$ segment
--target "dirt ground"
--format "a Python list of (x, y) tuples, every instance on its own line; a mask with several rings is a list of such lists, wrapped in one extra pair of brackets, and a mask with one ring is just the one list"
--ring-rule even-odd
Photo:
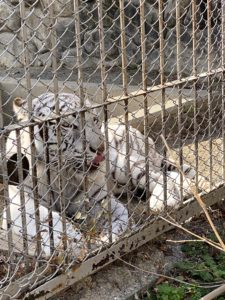
[[(214, 139), (212, 142), (211, 154), (210, 151), (210, 141), (205, 141), (198, 143), (198, 155), (195, 154), (195, 145), (191, 144), (183, 148), (183, 153), (184, 161), (191, 166), (196, 170), (196, 160), (198, 160), (198, 164), (199, 174), (208, 180), (210, 180), (210, 168), (212, 175), (212, 184), (221, 182), (223, 179), (223, 155), (225, 159), (223, 148), (223, 142), (221, 138), (217, 139)], [(211, 157), (211, 163), (209, 162)]]
[(174, 263), (181, 260), (183, 256), (180, 250), (180, 245), (170, 244), (165, 245), (164, 241), (166, 237), (165, 235), (156, 242), (156, 241), (148, 243), (137, 250), (123, 257), (122, 260), (118, 260), (107, 267), (104, 268), (97, 273), (76, 284), (65, 291), (51, 298), (51, 300), (87, 300), (91, 299), (96, 300), (113, 300), (138, 299), (141, 294), (145, 292), (147, 288), (155, 284), (156, 281), (159, 277), (153, 274), (161, 274), (168, 273), (173, 266)]
[[(173, 268), (176, 263), (183, 260), (183, 253), (181, 250), (182, 243), (178, 241), (192, 240), (196, 238), (179, 229), (174, 229), (169, 232), (162, 235), (156, 240), (150, 242), (129, 254), (123, 257), (121, 261), (117, 261), (104, 269), (69, 288), (56, 296), (51, 298), (51, 300), (87, 300), (91, 299), (96, 300), (140, 300), (146, 292), (146, 290), (160, 282), (164, 282), (163, 274), (173, 277)], [(197, 218), (193, 218), (192, 222), (184, 225), (187, 229), (201, 236), (212, 238), (212, 231), (203, 214)], [(224, 213), (215, 208), (211, 216), (215, 225), (221, 234), (224, 230)], [(212, 253), (217, 250), (212, 247)], [(159, 274), (157, 276), (152, 274)], [(225, 236), (222, 234), (222, 238)]]

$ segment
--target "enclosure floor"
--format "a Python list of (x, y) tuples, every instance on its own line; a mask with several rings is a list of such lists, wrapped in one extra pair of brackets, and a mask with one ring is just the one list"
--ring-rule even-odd
[[(171, 271), (176, 263), (185, 259), (181, 250), (182, 245), (179, 241), (191, 240), (194, 237), (179, 229), (175, 229), (163, 234), (156, 240), (148, 243), (136, 250), (118, 260), (97, 273), (74, 285), (62, 293), (49, 299), (54, 300), (87, 300), (91, 299), (96, 300), (131, 300), (140, 299), (149, 288), (155, 286), (156, 282), (163, 282), (164, 280), (160, 274), (166, 274), (174, 278)], [(189, 222), (184, 226), (190, 231), (201, 236), (212, 238), (212, 231), (203, 214)], [(224, 232), (224, 215), (217, 208), (211, 216), (214, 224), (220, 232)], [(151, 272), (159, 274), (158, 276), (154, 276)], [(212, 248), (212, 253), (216, 250)]]
[[(183, 156), (186, 163), (190, 165), (195, 169), (196, 169), (196, 158), (198, 157), (198, 162), (199, 174), (208, 180), (210, 179), (210, 143), (209, 141), (206, 141), (198, 143), (198, 156), (194, 155), (195, 151), (195, 145), (193, 144), (188, 145), (183, 148)], [(217, 184), (223, 180), (223, 172), (222, 168), (223, 164), (223, 142), (221, 138), (219, 139), (214, 139), (212, 142), (212, 156), (211, 154), (212, 162), (211, 170), (212, 172), (212, 184)]]
[(146, 291), (149, 286), (153, 286), (158, 277), (154, 276), (151, 272), (161, 274), (169, 271), (175, 263), (182, 259), (182, 253), (180, 250), (180, 245), (169, 245), (163, 246), (164, 242), (161, 239), (158, 243), (150, 242), (122, 258), (122, 260), (118, 260), (115, 262), (104, 268), (95, 274), (74, 285), (67, 290), (49, 299), (52, 300), (87, 300), (91, 299), (96, 300), (130, 300), (137, 299), (137, 293), (139, 294)]

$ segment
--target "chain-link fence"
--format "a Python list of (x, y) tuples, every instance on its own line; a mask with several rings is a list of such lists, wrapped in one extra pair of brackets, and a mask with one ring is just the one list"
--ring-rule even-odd
[(225, 159), (224, 88), (224, 33), (225, 25), (224, 2), (220, 0), (113, 0), (36, 1), (24, 0), (5, 0), (0, 2), (0, 44), (1, 108), (0, 117), (1, 137), (1, 150), (0, 251), (0, 299), (16, 299), (26, 297), (47, 298), (99, 269), (171, 228), (174, 223), (183, 223), (203, 210), (193, 197), (193, 186), (197, 187), (206, 205), (211, 205), (224, 198)]

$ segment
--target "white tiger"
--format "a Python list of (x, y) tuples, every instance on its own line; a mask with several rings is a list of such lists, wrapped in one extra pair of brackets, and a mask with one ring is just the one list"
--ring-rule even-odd
[[(61, 141), (60, 148), (62, 156), (60, 178), (58, 174), (59, 161), (58, 163), (57, 120), (52, 120), (46, 121), (46, 126), (48, 133), (48, 139), (44, 142), (44, 130), (43, 125), (34, 125), (35, 154), (38, 183), (38, 191), (41, 200), (41, 204), (39, 208), (41, 217), (41, 226), (45, 226), (48, 213), (47, 206), (47, 195), (51, 194), (52, 200), (52, 206), (56, 213), (55, 217), (61, 221), (61, 218), (58, 212), (61, 211), (61, 206), (60, 193), (63, 193), (66, 205), (65, 209), (68, 217), (78, 219), (82, 222), (80, 226), (84, 232), (87, 226), (91, 227), (91, 231), (96, 232), (96, 236), (105, 241), (109, 239), (109, 233), (112, 229), (112, 240), (115, 241), (120, 234), (126, 230), (128, 222), (128, 213), (126, 207), (115, 199), (115, 197), (107, 192), (104, 167), (101, 163), (104, 159), (104, 144), (96, 111), (92, 110), (85, 114), (85, 130), (86, 146), (87, 170), (87, 192), (85, 193), (83, 188), (84, 176), (83, 166), (84, 164), (84, 155), (82, 145), (80, 123), (80, 115), (77, 113), (80, 107), (80, 102), (79, 98), (71, 94), (60, 94), (59, 99), (59, 105), (61, 113), (72, 113), (61, 120), (60, 125)], [(52, 118), (56, 116), (55, 111), (55, 102), (53, 93), (44, 94), (33, 100), (33, 120), (39, 120), (45, 118)], [(19, 187), (9, 186), (11, 218), (13, 222), (13, 229), (18, 234), (22, 234), (21, 229), (22, 219), (20, 208), (20, 198)], [(31, 222), (30, 216), (34, 217), (34, 202), (32, 194), (32, 188), (31, 173), (26, 178), (23, 184), (28, 190), (25, 194), (27, 204), (25, 210), (28, 206), (32, 208), (26, 213), (27, 217), (27, 223)], [(13, 103), (13, 108), (18, 120), (22, 122), (28, 121), (28, 111), (27, 102), (20, 98), (16, 98)], [(29, 132), (27, 128), (20, 131), (21, 146), (21, 152), (27, 158), (31, 167), (31, 142)], [(17, 150), (16, 134), (13, 130), (7, 138), (6, 151), (8, 158), (15, 157)], [(34, 237), (37, 235), (35, 226), (28, 227), (29, 236)], [(108, 205), (111, 209), (112, 227), (110, 230), (108, 223)], [(45, 163), (45, 146), (48, 146), (49, 156), (49, 164)], [(89, 223), (84, 226), (87, 208), (88, 209)], [(48, 169), (50, 174), (50, 187), (47, 183), (47, 179)], [(90, 101), (86, 100), (85, 106), (90, 107)], [(55, 246), (59, 242), (54, 236)], [(6, 229), (6, 222), (3, 222), (3, 228)], [(2, 217), (6, 219), (6, 211)], [(62, 227), (61, 222), (57, 232)], [(74, 233), (74, 239), (78, 235)]]
[[(49, 118), (45, 126), (41, 123), (34, 126), (35, 154), (38, 182), (38, 190), (41, 200), (40, 211), (43, 216), (41, 220), (41, 226), (45, 226), (45, 220), (48, 213), (47, 195), (52, 194), (52, 204), (56, 214), (54, 217), (59, 225), (57, 231), (62, 232), (60, 212), (62, 208), (60, 194), (62, 192), (66, 205), (65, 209), (68, 217), (81, 221), (81, 229), (85, 221), (86, 215), (90, 216), (88, 227), (96, 231), (96, 235), (104, 241), (108, 241), (110, 231), (107, 212), (110, 206), (112, 219), (112, 240), (114, 241), (128, 228), (128, 212), (126, 206), (118, 201), (106, 188), (110, 186), (115, 194), (121, 193), (127, 183), (126, 164), (125, 125), (109, 125), (109, 146), (110, 176), (106, 179), (104, 156), (104, 137), (101, 131), (101, 124), (95, 109), (90, 109), (85, 114), (85, 149), (87, 164), (86, 177), (87, 181), (86, 192), (84, 190), (84, 156), (79, 109), (80, 109), (80, 99), (73, 94), (61, 93), (58, 97), (60, 113), (68, 115), (60, 119), (60, 133), (61, 137), (60, 150), (62, 155), (60, 177), (58, 175), (58, 152), (57, 131), (58, 121), (52, 118), (56, 117), (54, 93), (46, 93), (32, 100), (32, 114), (33, 120), (41, 120)], [(144, 141), (144, 136), (137, 130), (130, 127), (129, 135), (130, 149), (131, 189), (141, 188), (145, 191), (146, 185)], [(152, 194), (149, 200), (151, 210), (160, 210), (164, 209), (163, 188), (163, 179), (161, 167), (163, 157), (156, 151), (153, 140), (149, 138), (149, 150), (150, 180), (149, 189)], [(179, 173), (174, 172), (168, 172), (167, 185), (167, 206), (178, 206), (181, 201), (179, 186)], [(21, 224), (19, 188), (9, 186), (11, 203), (10, 208), (14, 224), (13, 229), (17, 226), (19, 228)], [(14, 111), (18, 120), (24, 122), (28, 121), (28, 109), (26, 101), (16, 97), (13, 104)], [(20, 130), (22, 153), (27, 158), (31, 167), (31, 143), (28, 129)], [(7, 140), (7, 158), (13, 157), (17, 153), (16, 134), (12, 131)], [(33, 213), (34, 210), (32, 191), (31, 175), (28, 175), (24, 182), (28, 190), (26, 207), (30, 206)], [(184, 168), (191, 180), (195, 176), (195, 172), (185, 164)], [(45, 149), (47, 145), (50, 160), (46, 165), (45, 156)], [(30, 226), (30, 236), (36, 236), (35, 226)], [(77, 228), (73, 238), (75, 239), (79, 233), (81, 241), (83, 238)], [(85, 106), (91, 107), (90, 101), (86, 99)], [(50, 174), (50, 186), (48, 185), (47, 170)], [(72, 224), (68, 220), (68, 227), (71, 228)], [(55, 244), (60, 243), (55, 237)], [(47, 241), (47, 236), (42, 238)], [(185, 191), (188, 192), (188, 186)], [(29, 216), (27, 222), (30, 222)]]

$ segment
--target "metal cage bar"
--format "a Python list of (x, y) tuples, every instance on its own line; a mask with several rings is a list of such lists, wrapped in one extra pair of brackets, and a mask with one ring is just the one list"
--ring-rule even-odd
[[(48, 6), (50, 22), (50, 34), (51, 54), (53, 74), (53, 86), (55, 105), (55, 111), (57, 115), (60, 115), (59, 90), (57, 74), (58, 65), (57, 60), (57, 56), (56, 47), (57, 43), (55, 27), (56, 17), (55, 19), (54, 13), (53, 2), (50, 0), (48, 2)], [(61, 134), (61, 125), (60, 123), (61, 119), (57, 119), (57, 127), (56, 132), (57, 136), (58, 154), (58, 178), (59, 196), (58, 194), (61, 209), (62, 219), (62, 226), (64, 239), (63, 237), (62, 241), (64, 250), (66, 251), (67, 247), (66, 221), (65, 207), (66, 207), (63, 189), (63, 179), (60, 171), (62, 167), (62, 152), (61, 145), (62, 141)], [(52, 252), (53, 250), (53, 235), (50, 228), (49, 229), (51, 240), (50, 246)], [(51, 225), (51, 217), (52, 213), (50, 208), (49, 212), (50, 220)], [(48, 159), (47, 156), (48, 155), (46, 152), (46, 159)], [(47, 174), (48, 179), (50, 174)], [(48, 133), (44, 130), (46, 135)], [(48, 202), (50, 199), (48, 195)]]
[[(41, 252), (41, 245), (40, 222), (39, 199), (38, 189), (37, 172), (35, 154), (34, 135), (34, 127), (29, 127), (29, 133), (31, 144), (31, 161), (32, 181), (34, 198), (35, 214), (35, 223), (37, 235), (36, 237), (37, 245), (37, 256), (39, 256), (40, 258)], [(23, 34), (23, 47), (24, 51), (23, 62), (25, 72), (26, 84), (26, 88), (28, 92), (27, 98), (28, 104), (28, 108), (29, 118), (32, 122), (33, 117), (32, 116), (32, 96), (31, 92), (32, 90), (30, 70), (29, 68), (30, 64), (29, 54), (28, 49), (26, 46), (28, 41), (26, 25), (25, 9), (25, 5), (24, 1), (20, 1), (20, 13), (22, 22), (21, 26)]]
[[(159, 8), (159, 32), (160, 52), (160, 84), (163, 86), (165, 83), (165, 79), (164, 68), (165, 64), (164, 49), (165, 45), (164, 40), (164, 20), (163, 16), (164, 12), (164, 2), (161, 0), (159, 0), (158, 4)], [(164, 155), (163, 172), (164, 198), (165, 205), (167, 206), (167, 187), (166, 168), (167, 154), (167, 150), (165, 145), (163, 145), (163, 157)], [(161, 114), (162, 122), (161, 131), (163, 136), (165, 137), (166, 135), (166, 124), (165, 104), (166, 106), (165, 99), (165, 88), (161, 89), (162, 109), (162, 116)]]
[[(146, 210), (148, 215), (150, 212), (148, 201), (149, 197), (150, 197), (150, 193), (149, 189), (150, 181), (149, 175), (150, 175), (149, 161), (148, 152), (149, 154), (148, 131), (148, 101), (147, 94), (146, 92), (143, 96), (144, 108), (144, 125), (145, 147), (145, 163), (146, 185), (146, 201), (147, 205)], [(146, 62), (147, 58), (146, 53), (146, 48), (145, 27), (145, 7), (144, 9), (145, 2), (144, 0), (140, 0), (140, 12), (141, 34), (141, 49), (142, 75), (143, 91), (147, 91), (147, 71)]]
[[(208, 114), (209, 120), (209, 127), (208, 131), (209, 139), (209, 149), (210, 157), (209, 162), (210, 176), (209, 180), (212, 188), (212, 172), (213, 168), (212, 155), (212, 103), (212, 84), (211, 79), (212, 78), (208, 77), (208, 110), (209, 116)], [(212, 18), (211, 20), (212, 10), (212, 4), (211, 0), (208, 0), (207, 3), (207, 24), (208, 44), (207, 55), (208, 69), (208, 73), (211, 69), (212, 61), (211, 55), (212, 49), (211, 37), (212, 29), (211, 24)]]
[[(128, 83), (127, 66), (126, 47), (125, 26), (125, 21), (124, 8), (125, 10), (124, 0), (119, 0), (120, 14), (120, 23), (121, 37), (122, 67), (121, 71), (122, 71), (123, 92), (124, 96), (128, 96)], [(125, 122), (126, 138), (125, 136), (126, 142), (126, 171), (127, 181), (126, 188), (127, 200), (128, 212), (131, 217), (131, 211), (130, 202), (132, 198), (130, 191), (131, 181), (130, 159), (129, 135), (129, 126), (128, 117), (129, 103), (128, 99), (124, 99), (124, 114)], [(129, 226), (131, 226), (131, 219), (129, 219)]]
[[(105, 51), (105, 47), (103, 19), (103, 9), (102, 0), (97, 0), (98, 6), (98, 14), (99, 36), (100, 56), (101, 60), (100, 64), (101, 72), (101, 78), (102, 100), (103, 104), (107, 99), (108, 95), (107, 86), (107, 81), (106, 83), (107, 75), (105, 65), (105, 57), (106, 55)], [(109, 177), (110, 175), (110, 168), (109, 149), (109, 145), (108, 124), (108, 110), (106, 105), (103, 106), (104, 120), (104, 127), (105, 141), (105, 145), (106, 171), (105, 176), (107, 191), (109, 195), (110, 189)], [(112, 243), (112, 216), (111, 214), (112, 208), (110, 199), (107, 196), (108, 203), (107, 207), (108, 211), (109, 233), (109, 242)]]

